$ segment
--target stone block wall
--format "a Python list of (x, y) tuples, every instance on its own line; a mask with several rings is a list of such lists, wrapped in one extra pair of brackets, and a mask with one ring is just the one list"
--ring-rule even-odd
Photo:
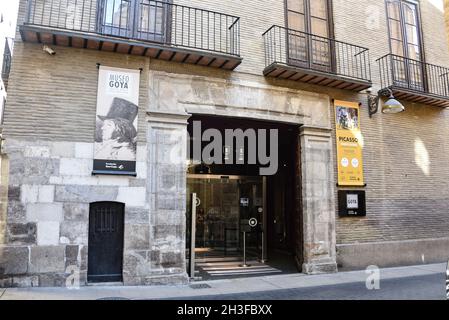
[[(81, 282), (86, 282), (89, 209), (89, 202), (109, 200), (114, 201), (119, 200), (120, 187), (106, 177), (93, 177), (91, 173), (93, 160), (93, 144), (68, 142), (54, 142), (42, 140), (28, 140), (30, 141), (8, 139), (4, 149), (9, 163), (8, 212), (5, 222), (5, 237), (0, 247), (2, 257), (0, 271), (3, 276), (3, 281), (15, 286), (17, 281), (22, 281), (16, 285), (60, 286), (65, 284), (66, 268), (70, 265), (76, 265), (80, 270)], [(122, 188), (129, 185), (129, 181), (122, 180)], [(137, 197), (136, 206), (142, 205)], [(145, 197), (145, 189), (139, 191)], [(139, 195), (138, 190), (133, 190)]]
[[(0, 278), (4, 286), (64, 286), (72, 265), (79, 269), (81, 286), (86, 284), (88, 243), (89, 204), (98, 201), (111, 201), (125, 203), (124, 261), (123, 266), (124, 284), (132, 285), (168, 282), (175, 276), (178, 283), (186, 280), (184, 265), (184, 220), (180, 219), (184, 214), (185, 202), (181, 191), (186, 187), (179, 183), (173, 185), (172, 181), (176, 176), (169, 167), (162, 179), (152, 180), (152, 185), (164, 187), (179, 194), (178, 202), (169, 197), (162, 202), (167, 214), (155, 221), (156, 216), (150, 216), (150, 193), (147, 192), (149, 183), (147, 167), (148, 150), (146, 144), (139, 144), (137, 151), (137, 177), (92, 176), (93, 156), (93, 144), (81, 142), (55, 142), (43, 140), (20, 140), (8, 139), (4, 149), (9, 163), (8, 212), (6, 219), (2, 221), (4, 236), (0, 245)], [(170, 210), (177, 210), (178, 214), (170, 214)], [(159, 279), (160, 275), (165, 275), (164, 281)]]

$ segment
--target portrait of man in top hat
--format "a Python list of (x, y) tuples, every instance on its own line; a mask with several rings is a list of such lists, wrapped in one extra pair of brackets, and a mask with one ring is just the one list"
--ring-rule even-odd
[(107, 115), (97, 115), (95, 146), (95, 159), (130, 161), (135, 161), (136, 157), (137, 131), (134, 122), (138, 113), (138, 106), (131, 102), (121, 98), (115, 97), (112, 102)]

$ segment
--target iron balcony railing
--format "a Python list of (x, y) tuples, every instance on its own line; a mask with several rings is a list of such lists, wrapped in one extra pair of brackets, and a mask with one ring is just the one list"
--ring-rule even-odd
[(26, 20), (26, 24), (80, 32), (84, 32), (143, 41), (155, 42), (167, 45), (227, 54), (236, 56), (240, 55), (240, 18), (212, 11), (194, 8), (162, 1), (142, 0), (29, 0)]
[(379, 64), (380, 70), (381, 84), (382, 88), (393, 87), (421, 93), (434, 95), (444, 98), (449, 98), (449, 68), (434, 65), (392, 54), (387, 54), (377, 60)]
[(275, 25), (273, 26), (263, 34), (265, 46), (265, 62), (267, 67), (273, 64), (283, 64), (323, 72), (354, 79), (365, 81), (371, 81), (371, 73), (370, 66), (369, 49), (328, 38)]
[(5, 87), (7, 86), (11, 68), (12, 56), (13, 40), (10, 38), (6, 37), (5, 40), (4, 51), (3, 55), (2, 70), (1, 76), (3, 81), (4, 81)]

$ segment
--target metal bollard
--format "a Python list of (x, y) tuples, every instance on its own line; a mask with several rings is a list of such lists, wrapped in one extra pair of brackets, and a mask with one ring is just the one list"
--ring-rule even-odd
[(261, 230), (262, 237), (261, 242), (261, 258), (260, 262), (263, 264), (265, 264), (266, 260), (265, 260), (264, 243), (264, 232), (265, 231)]
[(246, 233), (247, 232), (243, 231), (243, 264), (240, 266), (244, 268), (250, 267), (249, 266), (246, 261)]

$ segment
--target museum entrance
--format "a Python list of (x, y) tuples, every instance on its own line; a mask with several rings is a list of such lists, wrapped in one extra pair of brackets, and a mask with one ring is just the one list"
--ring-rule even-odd
[[(212, 279), (281, 273), (300, 272), (299, 266), (302, 260), (300, 194), (298, 178), (300, 174), (299, 158), (299, 126), (235, 118), (201, 116), (193, 115), (189, 122), (189, 150), (190, 158), (187, 175), (186, 238), (187, 269), (191, 278)], [(226, 143), (224, 138), (219, 143), (222, 161), (215, 163), (194, 156), (195, 140), (201, 139), (193, 133), (198, 127), (201, 123), (201, 134), (212, 129), (225, 135), (225, 131), (240, 129), (244, 132), (263, 130), (276, 130), (278, 134), (275, 150), (272, 146), (273, 139), (265, 141), (251, 141), (248, 133), (243, 146)], [(267, 166), (267, 162), (249, 163), (251, 144), (276, 154), (276, 170), (271, 174), (261, 174), (260, 167)], [(201, 142), (201, 151), (205, 150), (213, 139)], [(237, 164), (226, 161), (229, 157), (242, 160)]]
[(242, 257), (245, 248), (247, 260), (254, 259), (264, 260), (264, 238), (266, 234), (264, 227), (264, 197), (265, 177), (260, 177), (201, 175), (189, 175), (187, 182), (187, 191), (190, 195), (187, 206), (191, 209), (195, 200), (195, 213), (196, 219), (195, 236), (196, 260), (201, 261), (216, 261)]

